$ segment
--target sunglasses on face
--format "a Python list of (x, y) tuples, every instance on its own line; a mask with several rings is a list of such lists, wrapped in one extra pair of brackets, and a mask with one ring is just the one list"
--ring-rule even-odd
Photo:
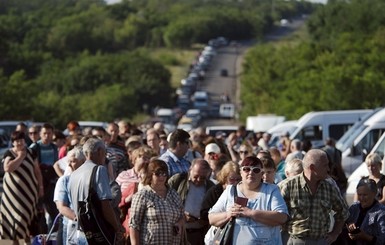
[(157, 171), (159, 172), (154, 172), (153, 174), (158, 177), (162, 176), (163, 177), (167, 177), (168, 174), (167, 173), (162, 171)]
[(248, 154), (250, 152), (246, 151), (241, 151), (243, 150), (239, 151), (239, 154)]
[(256, 174), (260, 173), (261, 172), (261, 168), (257, 167), (253, 167), (243, 166), (245, 167), (241, 167), (241, 170), (246, 173), (249, 173), (251, 171)]

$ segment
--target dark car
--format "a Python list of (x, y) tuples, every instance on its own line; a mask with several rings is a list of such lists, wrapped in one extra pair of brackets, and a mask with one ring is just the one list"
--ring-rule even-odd
[(228, 75), (228, 70), (226, 69), (221, 69), (220, 71), (220, 75), (224, 77), (227, 77)]

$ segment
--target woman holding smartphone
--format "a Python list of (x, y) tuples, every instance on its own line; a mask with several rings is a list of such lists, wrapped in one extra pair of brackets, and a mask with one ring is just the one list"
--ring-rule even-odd
[(233, 244), (241, 244), (245, 245), (260, 244), (273, 245), (282, 244), (280, 232), (280, 226), (286, 222), (288, 218), (288, 212), (287, 207), (283, 199), (277, 186), (272, 184), (264, 183), (262, 180), (263, 173), (261, 160), (254, 156), (249, 156), (242, 161), (241, 168), (241, 173), (242, 181), (236, 185), (238, 198), (234, 201), (234, 194), (232, 186), (228, 186), (222, 194), (217, 202), (209, 212), (209, 220), (211, 225), (221, 227), (225, 224), (233, 217), (236, 218), (233, 237)]

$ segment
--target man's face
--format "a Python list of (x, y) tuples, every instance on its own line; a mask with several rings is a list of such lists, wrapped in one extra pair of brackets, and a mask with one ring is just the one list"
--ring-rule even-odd
[(110, 136), (110, 141), (112, 142), (116, 142), (118, 134), (119, 134), (119, 130), (117, 126), (113, 124), (112, 124), (108, 126), (107, 131)]
[(41, 139), (43, 144), (48, 144), (52, 142), (53, 134), (53, 130), (51, 129), (46, 128), (42, 128), (40, 134)]
[(158, 150), (159, 148), (160, 139), (159, 138), (156, 134), (150, 134), (148, 135), (147, 136), (147, 145), (153, 149)]
[(191, 170), (190, 171), (190, 179), (194, 185), (199, 186), (200, 186), (204, 185), (206, 180), (209, 177), (210, 171), (211, 170), (203, 168), (200, 164), (195, 164)]

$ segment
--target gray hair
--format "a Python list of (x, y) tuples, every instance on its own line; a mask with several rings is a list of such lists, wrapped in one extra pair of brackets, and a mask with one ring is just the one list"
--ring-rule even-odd
[(201, 165), (202, 168), (206, 170), (211, 170), (210, 166), (208, 162), (202, 158), (195, 158), (191, 163), (190, 169), (191, 169), (196, 165)]
[(80, 146), (76, 146), (66, 154), (68, 155), (66, 156), (74, 156), (76, 160), (84, 161), (85, 159), (85, 155), (83, 153), (82, 147)]
[(91, 138), (87, 140), (83, 146), (83, 152), (85, 156), (89, 156), (93, 153), (97, 152), (100, 149), (105, 149), (105, 146), (103, 141), (99, 139), (93, 138)]
[(285, 168), (285, 173), (288, 172), (288, 173), (296, 175), (302, 172), (303, 170), (303, 163), (301, 159), (294, 158), (286, 163)]
[(322, 150), (318, 149), (310, 149), (305, 155), (303, 159), (303, 168), (305, 169), (309, 169), (312, 164), (314, 165), (318, 165), (323, 162), (325, 161), (328, 162), (328, 160), (327, 153)]

